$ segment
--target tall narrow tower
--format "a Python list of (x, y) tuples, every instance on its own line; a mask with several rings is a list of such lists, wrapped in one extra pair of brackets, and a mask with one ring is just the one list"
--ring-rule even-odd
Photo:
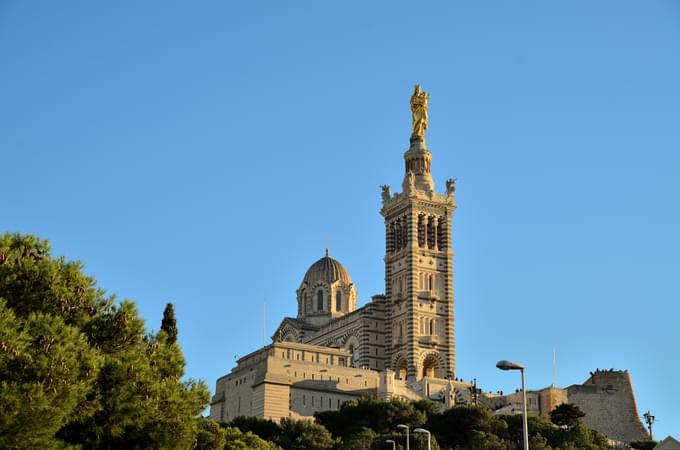
[(452, 219), (455, 208), (455, 180), (449, 179), (446, 183), (446, 193), (437, 194), (431, 174), (431, 152), (426, 148), (425, 134), (428, 124), (428, 96), (417, 84), (410, 100), (413, 124), (410, 147), (404, 154), (405, 172), (401, 193), (392, 194), (388, 186), (382, 186), (383, 206), (380, 213), (384, 216), (386, 231), (385, 276), (385, 290), (388, 301), (387, 366), (396, 372), (397, 378), (413, 381), (426, 377), (455, 377), (454, 305), (453, 288)]

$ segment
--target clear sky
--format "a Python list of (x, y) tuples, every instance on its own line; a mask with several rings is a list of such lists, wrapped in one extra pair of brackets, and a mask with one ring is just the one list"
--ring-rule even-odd
[(458, 178), (454, 226), (457, 376), (476, 380), (484, 390), (515, 390), (519, 376), (494, 369), (497, 359), (512, 359), (526, 364), (529, 388), (542, 388), (553, 383), (553, 348), (557, 353), (557, 385), (581, 384), (596, 367), (630, 370), (641, 414), (649, 409), (657, 418), (655, 437), (680, 436), (680, 259), (680, 188), (680, 1), (600, 1), (292, 2), (156, 1), (100, 2), (0, 0), (0, 171), (4, 194), (0, 203), (0, 230), (35, 234), (51, 240), (55, 254), (81, 260), (105, 290), (136, 301), (149, 329), (158, 329), (166, 301), (174, 302), (189, 376), (206, 380), (211, 385), (234, 366), (234, 359), (258, 348), (282, 318), (296, 314), (295, 292), (308, 266), (323, 255), (326, 235), (331, 237), (331, 254), (348, 268), (363, 304), (384, 290), (384, 244), (379, 185), (387, 183), (399, 191), (410, 130), (409, 97), (417, 81), (431, 94), (428, 145), (433, 153), (433, 175), (441, 193), (446, 177)]

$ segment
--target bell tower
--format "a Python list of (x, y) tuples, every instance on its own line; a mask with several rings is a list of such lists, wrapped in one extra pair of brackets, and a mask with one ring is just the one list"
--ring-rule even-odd
[(410, 101), (412, 116), (412, 132), (409, 149), (404, 153), (405, 171), (401, 193), (392, 194), (388, 186), (382, 186), (382, 213), (385, 223), (386, 240), (385, 257), (385, 294), (388, 302), (386, 344), (386, 365), (396, 372), (397, 378), (413, 381), (428, 377), (442, 378), (455, 376), (452, 220), (455, 207), (455, 179), (447, 180), (445, 193), (437, 194), (431, 174), (432, 153), (426, 148), (425, 131), (428, 126), (428, 95), (417, 84)]

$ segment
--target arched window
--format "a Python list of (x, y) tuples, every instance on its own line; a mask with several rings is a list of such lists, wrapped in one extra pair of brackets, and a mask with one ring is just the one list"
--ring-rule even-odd
[(435, 220), (433, 216), (427, 218), (426, 232), (427, 236), (427, 247), (431, 249), (434, 248), (436, 240), (436, 233)]
[(389, 230), (389, 236), (387, 244), (389, 253), (390, 252), (394, 252), (395, 250), (395, 238), (396, 240), (395, 231), (395, 225), (393, 221), (390, 225)]
[(396, 249), (399, 250), (402, 248), (402, 236), (403, 236), (402, 232), (401, 221), (397, 220), (395, 228), (396, 234)]
[(341, 311), (342, 309), (342, 295), (340, 290), (337, 290), (336, 293), (336, 311)]
[(444, 217), (438, 219), (437, 228), (437, 246), (439, 250), (444, 250), (446, 246), (446, 231)]
[(317, 293), (317, 310), (319, 311), (323, 311), (324, 307), (323, 292), (324, 291), (320, 290)]

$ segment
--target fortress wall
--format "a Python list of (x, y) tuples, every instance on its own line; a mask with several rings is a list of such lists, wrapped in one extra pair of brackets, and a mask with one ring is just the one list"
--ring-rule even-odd
[(597, 370), (583, 385), (574, 385), (567, 388), (569, 402), (575, 404), (585, 413), (584, 422), (590, 427), (606, 435), (610, 438), (626, 442), (648, 438), (644, 428), (640, 421), (630, 376), (626, 371), (601, 371)]
[(567, 390), (553, 387), (549, 387), (539, 392), (540, 412), (541, 415), (549, 419), (550, 417), (550, 412), (562, 403), (569, 403), (568, 393)]

